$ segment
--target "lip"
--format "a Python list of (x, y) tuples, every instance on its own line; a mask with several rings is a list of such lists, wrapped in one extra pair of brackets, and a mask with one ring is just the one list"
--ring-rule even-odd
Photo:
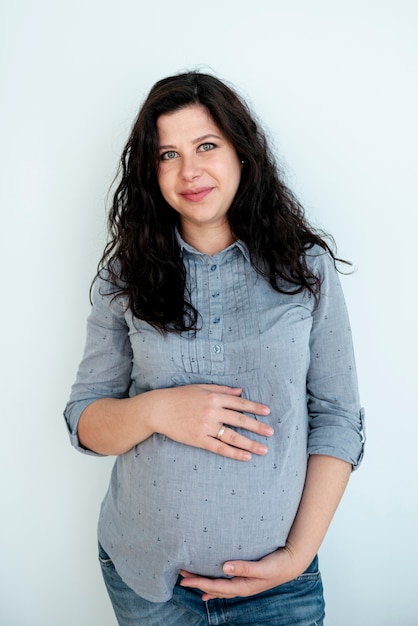
[(199, 202), (205, 198), (212, 191), (213, 187), (203, 187), (199, 188), (187, 189), (180, 192), (180, 195), (185, 199), (191, 202)]

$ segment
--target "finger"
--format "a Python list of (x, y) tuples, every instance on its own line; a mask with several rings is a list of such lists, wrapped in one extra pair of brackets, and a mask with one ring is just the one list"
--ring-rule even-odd
[(269, 406), (265, 404), (247, 399), (240, 396), (233, 399), (231, 397), (231, 408), (232, 408), (243, 413), (249, 413), (257, 415), (269, 415), (271, 411)]
[(224, 395), (240, 397), (242, 393), (243, 389), (239, 387), (229, 387), (224, 385), (220, 385), (205, 383), (203, 383), (198, 385), (204, 389), (212, 392), (216, 392)]
[(269, 437), (274, 434), (274, 430), (271, 425), (248, 416), (234, 410), (227, 408), (222, 416), (222, 421), (230, 426), (234, 426), (260, 435)]
[(235, 421), (228, 423), (246, 428), (255, 432), (269, 436), (273, 434), (272, 427), (246, 415), (244, 413), (263, 416), (269, 415), (271, 411), (268, 405), (250, 400), (241, 397), (242, 388), (233, 388), (224, 386), (203, 384), (199, 387), (211, 392), (212, 407), (217, 411), (221, 409), (235, 413)]
[(210, 579), (199, 576), (195, 576), (191, 575), (180, 580), (180, 586), (198, 589), (203, 592), (202, 599), (204, 601), (216, 598), (232, 598), (238, 596), (243, 596), (253, 595), (259, 591), (259, 581), (255, 579), (238, 578), (227, 579), (223, 578), (215, 579)]
[(221, 385), (203, 383), (198, 385), (201, 388), (216, 394), (219, 394), (236, 397), (230, 400), (232, 404), (228, 404), (226, 408), (231, 408), (237, 411), (249, 413), (257, 415), (270, 415), (270, 407), (263, 403), (253, 401), (242, 397), (243, 388), (239, 387), (232, 387)]
[(243, 389), (238, 387), (236, 388), (211, 384), (201, 384), (200, 387), (212, 392), (230, 397), (229, 399), (225, 399), (225, 408), (232, 408), (233, 410), (260, 415), (270, 415), (270, 409), (268, 405), (245, 398), (242, 397)]
[(268, 447), (264, 444), (253, 440), (229, 428), (225, 428), (225, 429), (221, 437), (217, 436), (216, 438), (218, 442), (232, 446), (241, 450), (245, 450), (251, 453), (263, 456), (268, 453)]
[(212, 579), (182, 571), (180, 573), (183, 577), (179, 584), (184, 587), (194, 588), (199, 589), (207, 594), (211, 594), (215, 597), (227, 597), (230, 595), (235, 593), (231, 586), (232, 580), (223, 578), (217, 579)]
[(262, 572), (260, 570), (260, 561), (226, 561), (223, 566), (223, 571), (226, 575), (230, 576), (246, 578), (255, 579), (262, 578)]
[(206, 441), (206, 449), (218, 455), (226, 457), (235, 460), (246, 462), (252, 459), (252, 453), (245, 449), (241, 449), (228, 444), (219, 439), (215, 437), (208, 437)]

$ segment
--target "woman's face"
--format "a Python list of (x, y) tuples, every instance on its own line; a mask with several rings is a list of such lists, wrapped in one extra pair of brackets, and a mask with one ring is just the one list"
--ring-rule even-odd
[(199, 105), (193, 105), (160, 116), (157, 121), (157, 128), (160, 150), (158, 173), (158, 181), (163, 196), (169, 205), (180, 214), (182, 234), (186, 241), (188, 233), (193, 233), (194, 237), (198, 234), (226, 231), (230, 232), (227, 214), (239, 185), (242, 166), (235, 149), (216, 125), (205, 108)]

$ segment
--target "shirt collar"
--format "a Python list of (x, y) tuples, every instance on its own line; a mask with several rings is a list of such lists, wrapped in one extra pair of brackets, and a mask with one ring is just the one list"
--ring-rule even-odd
[[(239, 249), (247, 261), (250, 262), (250, 254), (247, 245), (241, 240), (237, 240), (225, 249), (216, 254), (213, 258), (215, 258), (218, 254), (221, 255), (235, 248)], [(197, 250), (192, 246), (183, 240), (177, 228), (176, 229), (176, 236), (181, 250), (187, 252), (191, 254), (203, 256), (210, 256)]]

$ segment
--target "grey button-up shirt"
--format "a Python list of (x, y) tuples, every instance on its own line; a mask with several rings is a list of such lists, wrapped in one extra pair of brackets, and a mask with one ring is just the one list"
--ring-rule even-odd
[(300, 502), (309, 454), (329, 454), (358, 466), (363, 452), (363, 412), (360, 408), (350, 327), (340, 283), (331, 259), (319, 247), (309, 251), (309, 263), (322, 282), (319, 303), (307, 293), (287, 295), (276, 292), (252, 267), (245, 244), (237, 242), (212, 258), (181, 242), (193, 304), (200, 313), (201, 329), (196, 333), (160, 333), (125, 309), (123, 298), (111, 299), (108, 282), (96, 280), (92, 310), (89, 317), (86, 348), (65, 414), (73, 444), (84, 452), (77, 439), (77, 425), (81, 412), (90, 402), (103, 397), (126, 398), (132, 383), (137, 394), (153, 389), (198, 383), (211, 383), (243, 388), (243, 396), (269, 405), (272, 413), (262, 420), (272, 424), (275, 434), (270, 438), (248, 435), (269, 445), (266, 457), (253, 456), (249, 462), (239, 462), (173, 441), (157, 433), (116, 459), (108, 491), (102, 505), (99, 523), (99, 539), (124, 581), (141, 596), (153, 602), (169, 600), (181, 567), (206, 576), (222, 577), (222, 565), (227, 559), (258, 559), (284, 545)]

